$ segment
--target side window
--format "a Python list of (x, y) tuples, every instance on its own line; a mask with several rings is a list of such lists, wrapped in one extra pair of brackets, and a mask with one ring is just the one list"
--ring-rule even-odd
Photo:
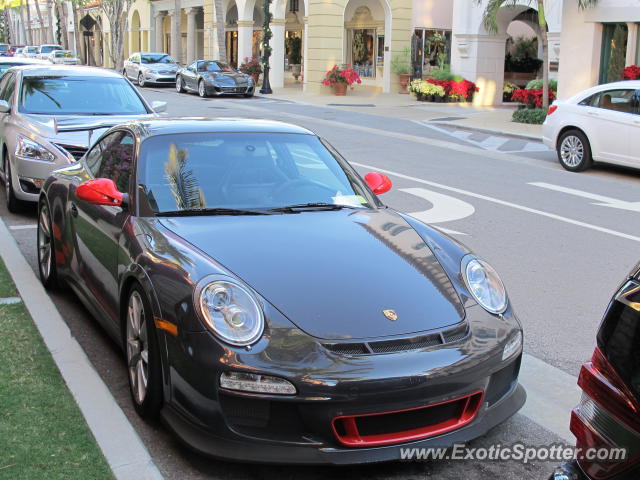
[(617, 90), (609, 90), (598, 93), (593, 96), (591, 102), (591, 106), (625, 113), (632, 113), (632, 99), (634, 94), (634, 90), (628, 89), (621, 89)]
[(119, 191), (124, 192), (128, 192), (129, 188), (129, 182), (135, 145), (133, 137), (129, 133), (121, 132), (116, 132), (106, 137), (93, 147), (91, 151), (85, 156), (85, 161), (94, 178), (109, 178), (114, 180)]
[(197, 68), (198, 64), (198, 62), (195, 62), (193, 63), (187, 67), (187, 69), (193, 72), (195, 72)]
[(9, 73), (4, 76), (0, 85), (0, 99), (7, 101), (11, 105), (13, 100), (13, 96), (15, 91), (15, 73)]

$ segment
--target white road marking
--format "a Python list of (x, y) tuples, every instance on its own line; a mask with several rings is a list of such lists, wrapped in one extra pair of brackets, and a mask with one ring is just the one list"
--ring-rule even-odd
[(19, 297), (1, 297), (0, 300), (0, 305), (10, 305), (17, 304), (22, 302), (22, 299)]
[(640, 212), (640, 202), (630, 202), (610, 197), (604, 196), (562, 186), (540, 182), (530, 182), (529, 185), (535, 186), (568, 194), (596, 201), (591, 204), (595, 205), (620, 209), (629, 211)]
[(640, 237), (613, 230), (566, 217), (521, 205), (465, 190), (425, 180), (419, 178), (388, 170), (379, 168), (375, 166), (362, 164), (355, 162), (349, 162), (353, 165), (373, 170), (400, 178), (405, 179), (468, 196), (515, 209), (557, 220), (565, 223), (585, 228), (603, 233), (636, 242), (640, 242)]
[(482, 141), (478, 142), (484, 148), (498, 151), (499, 148), (511, 140), (508, 138), (496, 136), (489, 136), (488, 138)]
[(29, 224), (27, 225), (15, 225), (9, 226), (9, 229), (12, 230), (34, 229), (38, 228), (36, 224)]
[[(423, 222), (430, 224), (435, 224), (463, 219), (471, 215), (475, 212), (475, 208), (470, 204), (454, 197), (422, 188), (407, 188), (399, 190), (429, 201), (433, 205), (431, 209), (407, 214)], [(440, 229), (450, 233), (462, 235), (468, 235), (464, 233), (446, 229), (439, 227)]]

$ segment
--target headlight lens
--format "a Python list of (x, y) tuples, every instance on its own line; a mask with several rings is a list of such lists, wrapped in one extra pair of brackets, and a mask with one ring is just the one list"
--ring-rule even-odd
[(15, 155), (19, 157), (36, 160), (54, 162), (56, 157), (51, 152), (41, 145), (34, 141), (20, 135), (17, 135), (17, 142), (15, 151)]
[(470, 292), (479, 304), (490, 313), (497, 314), (503, 313), (507, 307), (508, 301), (505, 288), (500, 278), (493, 268), (485, 262), (476, 258), (472, 258), (464, 268), (464, 277)]
[(205, 322), (220, 339), (230, 344), (238, 346), (244, 346), (252, 344), (261, 337), (264, 329), (264, 318), (262, 310), (251, 292), (239, 284), (229, 280), (217, 280), (206, 284), (200, 291), (198, 301), (200, 311)]

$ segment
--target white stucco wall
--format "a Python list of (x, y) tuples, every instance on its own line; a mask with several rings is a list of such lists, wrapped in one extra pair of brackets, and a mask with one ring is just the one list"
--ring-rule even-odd
[(413, 0), (413, 28), (431, 28), (448, 30), (452, 29), (453, 13), (453, 6), (454, 0)]

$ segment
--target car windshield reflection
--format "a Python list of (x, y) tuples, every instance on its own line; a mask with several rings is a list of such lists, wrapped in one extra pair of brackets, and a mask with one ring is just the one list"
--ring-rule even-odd
[(215, 61), (204, 61), (198, 63), (198, 72), (235, 72), (235, 70), (228, 65), (224, 63)]
[(141, 55), (141, 64), (153, 64), (157, 63), (162, 64), (172, 64), (176, 62), (168, 55), (164, 54), (151, 55), (150, 53), (145, 55)]
[(210, 133), (206, 134), (182, 134), (151, 137), (143, 142), (140, 155), (138, 183), (144, 193), (141, 201), (149, 207), (144, 209), (159, 215), (175, 215), (185, 212), (208, 214), (222, 214), (266, 212), (293, 213), (310, 210), (333, 210), (345, 208), (371, 208), (375, 201), (356, 174), (333, 155), (317, 137), (311, 135), (270, 133)]

